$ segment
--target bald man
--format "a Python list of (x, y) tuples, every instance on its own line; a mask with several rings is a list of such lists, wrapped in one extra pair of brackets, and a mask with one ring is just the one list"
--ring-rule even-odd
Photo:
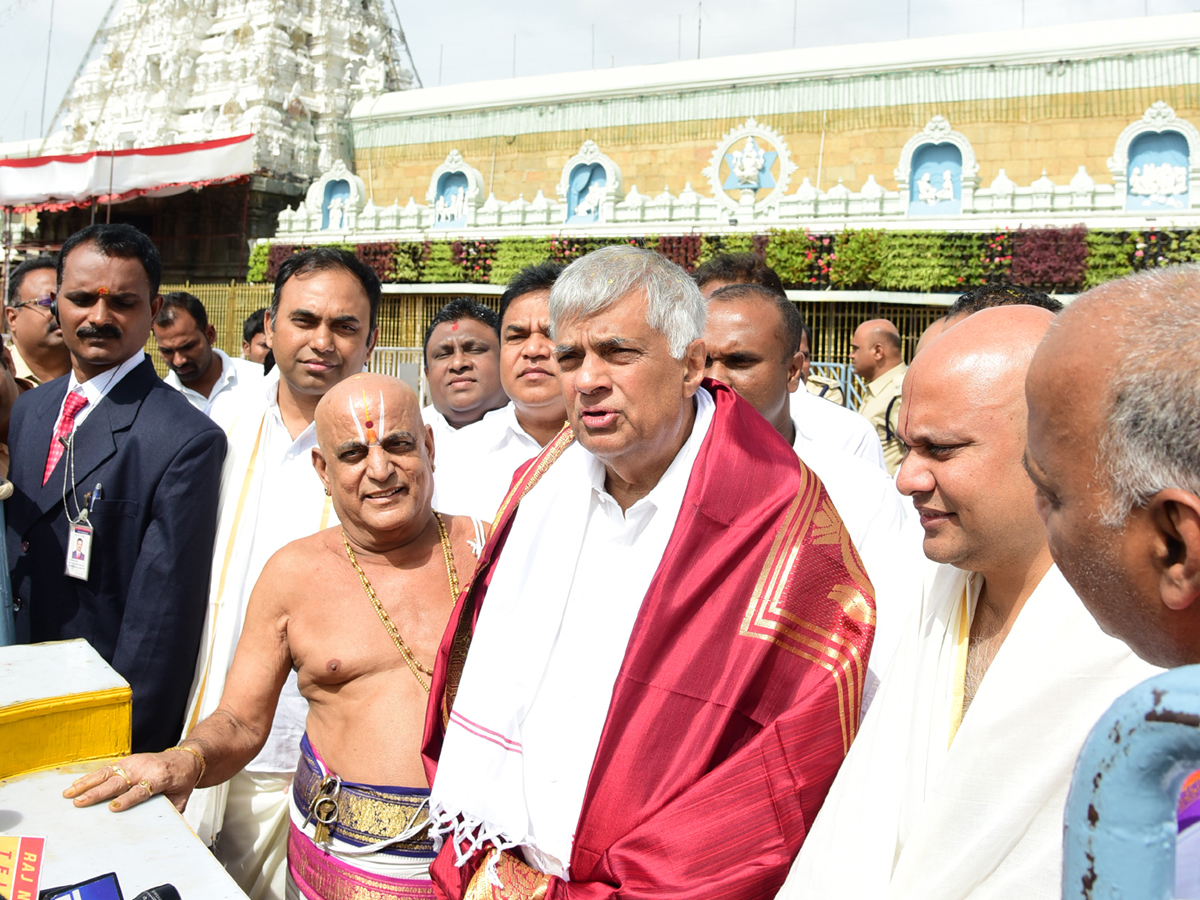
[(882, 446), (888, 475), (895, 475), (903, 456), (903, 445), (897, 433), (897, 425), (900, 414), (901, 390), (907, 368), (903, 361), (901, 338), (895, 325), (886, 319), (873, 319), (862, 323), (854, 332), (851, 344), (851, 360), (854, 373), (866, 382), (866, 390), (859, 411), (874, 426)]
[(1023, 387), (1031, 357), (1054, 316), (1049, 311), (1019, 306), (980, 311), (935, 339), (916, 357), (905, 380), (900, 432), (909, 450), (896, 483), (920, 511), (930, 568), (919, 613), (910, 620), (872, 708), (779, 897), (889, 898), (896, 900), (1060, 897), (1062, 814), (1075, 758), (1094, 721), (1118, 695), (1157, 671), (1099, 629), (1052, 562), (1035, 504), (1035, 490), (1022, 469), (1026, 411)]
[[(219, 706), (176, 747), (162, 753), (133, 755), (76, 781), (64, 794), (81, 807), (109, 800), (110, 810), (123, 811), (161, 792), (181, 810), (194, 788), (222, 784), (250, 761), (265, 743), (283, 683), (293, 668), (310, 709), (292, 794), (287, 897), (320, 900), (334, 883), (342, 893), (381, 891), (390, 896), (433, 897), (428, 871), (433, 842), (423, 835), (429, 791), (419, 752), (433, 663), (460, 586), (472, 575), (482, 528), (476, 520), (438, 515), (431, 509), (433, 442), (413, 391), (398, 379), (364, 373), (330, 388), (316, 408), (317, 444), (312, 461), (342, 524), (290, 543), (270, 558), (250, 597), (246, 620)], [(394, 844), (365, 856), (360, 847), (392, 838)]]

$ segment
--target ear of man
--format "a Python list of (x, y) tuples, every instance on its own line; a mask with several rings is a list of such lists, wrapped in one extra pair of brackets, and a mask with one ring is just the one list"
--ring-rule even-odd
[(707, 349), (703, 339), (697, 339), (690, 343), (685, 351), (683, 362), (685, 367), (684, 388), (684, 397), (689, 398), (693, 396), (704, 378)]
[(1159, 571), (1160, 591), (1163, 604), (1172, 610), (1179, 611), (1188, 608), (1200, 597), (1200, 497), (1180, 489), (1167, 489), (1153, 496), (1146, 509), (1155, 532), (1155, 560)]

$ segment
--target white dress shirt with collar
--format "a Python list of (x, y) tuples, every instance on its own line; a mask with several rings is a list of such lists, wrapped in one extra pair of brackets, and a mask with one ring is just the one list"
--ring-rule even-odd
[[(313, 534), (325, 496), (323, 487), (313, 467), (311, 451), (317, 444), (315, 423), (311, 423), (293, 440), (283, 420), (278, 404), (279, 371), (275, 368), (256, 389), (267, 391), (267, 405), (256, 464), (257, 511), (253, 527), (244, 537), (252, 541), (244, 584), (249, 588), (254, 585), (270, 557), (287, 543)], [(299, 743), (305, 727), (308, 705), (298, 690), (296, 670), (291, 670), (281, 693), (270, 734), (262, 750), (245, 768), (252, 772), (289, 773), (295, 770), (299, 756)], [(331, 507), (327, 521), (328, 526), (336, 525), (338, 520)]]
[[(681, 508), (693, 466), (713, 420), (716, 405), (707, 390), (698, 390), (696, 415), (691, 434), (652, 491), (623, 511), (605, 488), (606, 471), (599, 459), (590, 456), (591, 498), (581, 555), (570, 583), (562, 622), (539, 690), (522, 725), (524, 779), (531, 832), (539, 851), (525, 847), (543, 871), (554, 872), (569, 860), (574, 833), (616, 679), (643, 599), (663, 556)], [(619, 591), (610, 578), (596, 577), (599, 571), (620, 573)]]
[(922, 548), (924, 531), (906, 510), (912, 503), (896, 491), (893, 481), (881, 467), (834, 447), (826, 447), (803, 439), (798, 427), (793, 446), (800, 458), (822, 481), (849, 533), (875, 590), (877, 619), (875, 634), (864, 691), (862, 708), (864, 715), (896, 648), (908, 615), (920, 604), (927, 561)]
[(791, 416), (796, 424), (799, 439), (808, 444), (816, 444), (826, 448), (839, 449), (877, 465), (881, 470), (886, 471), (886, 465), (882, 446), (873, 425), (857, 412), (811, 394), (802, 386), (790, 395)]
[(56, 423), (61, 419), (66, 397), (69, 393), (80, 393), (87, 399), (88, 403), (77, 412), (74, 419), (74, 428), (81, 426), (90, 413), (111, 391), (117, 384), (146, 358), (144, 351), (138, 350), (135, 354), (115, 368), (104, 372), (84, 382), (79, 382), (73, 367), (69, 375), (68, 388), (59, 409)]
[(431, 404), (421, 409), (422, 420), (424, 424), (431, 427), (433, 433), (435, 450), (435, 459), (440, 455), (443, 448), (448, 448), (451, 441), (458, 432), (439, 411)]
[(438, 447), (435, 435), (435, 508), (449, 515), (470, 515), (487, 522), (491, 522), (511, 484), (515, 470), (541, 452), (542, 446), (520, 426), (512, 403), (489, 412), (479, 421), (448, 434), (445, 447)]
[(164, 382), (180, 391), (192, 405), (227, 431), (240, 406), (241, 392), (261, 384), (264, 378), (263, 365), (238, 358), (232, 358), (216, 347), (212, 349), (221, 361), (222, 371), (207, 397), (184, 384), (173, 370), (164, 377)]

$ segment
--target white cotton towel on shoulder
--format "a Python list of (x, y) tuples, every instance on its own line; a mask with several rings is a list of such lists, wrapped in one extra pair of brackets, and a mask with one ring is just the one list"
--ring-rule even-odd
[(1102, 712), (1125, 690), (1161, 671), (1139, 660), (1124, 644), (1102, 633), (1057, 569), (1052, 566), (1026, 604), (987, 673), (952, 743), (948, 748), (958, 617), (968, 574), (944, 564), (931, 570), (919, 615), (911, 618), (872, 708), (778, 897), (782, 900), (837, 897), (841, 900), (1000, 900), (1060, 897), (1062, 816), (1071, 773), (1082, 742)]

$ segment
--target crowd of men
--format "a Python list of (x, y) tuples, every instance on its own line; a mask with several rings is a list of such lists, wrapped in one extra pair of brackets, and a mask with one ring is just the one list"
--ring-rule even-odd
[[(893, 323), (868, 319), (853, 334), (853, 369), (867, 386), (861, 412), (843, 407), (846, 385), (810, 373), (813, 336), (775, 274), (753, 255), (718, 257), (689, 274), (656, 253), (624, 245), (526, 269), (510, 282), (496, 311), (461, 298), (435, 315), (423, 337), (429, 407), (404, 382), (364, 371), (377, 339), (382, 287), (370, 268), (338, 248), (307, 249), (280, 265), (270, 308), (247, 321), (241, 361), (218, 350), (203, 304), (188, 294), (159, 294), (161, 267), (154, 245), (132, 227), (103, 225), (72, 235), (56, 260), (24, 262), (12, 277), (6, 312), (16, 352), (0, 374), (0, 414), (11, 455), (8, 548), (20, 640), (88, 639), (133, 686), (133, 755), (78, 779), (63, 795), (120, 811), (164, 793), (252, 898), (987, 897), (1057, 896), (1061, 882), (1062, 813), (1074, 760), (1093, 723), (1117, 696), (1165, 667), (1200, 661), (1200, 329), (1200, 269), (1181, 267), (1104, 284), (1069, 305), (1021, 287), (985, 286), (962, 296), (908, 357)], [(143, 350), (151, 332), (171, 373), (159, 380)]]

